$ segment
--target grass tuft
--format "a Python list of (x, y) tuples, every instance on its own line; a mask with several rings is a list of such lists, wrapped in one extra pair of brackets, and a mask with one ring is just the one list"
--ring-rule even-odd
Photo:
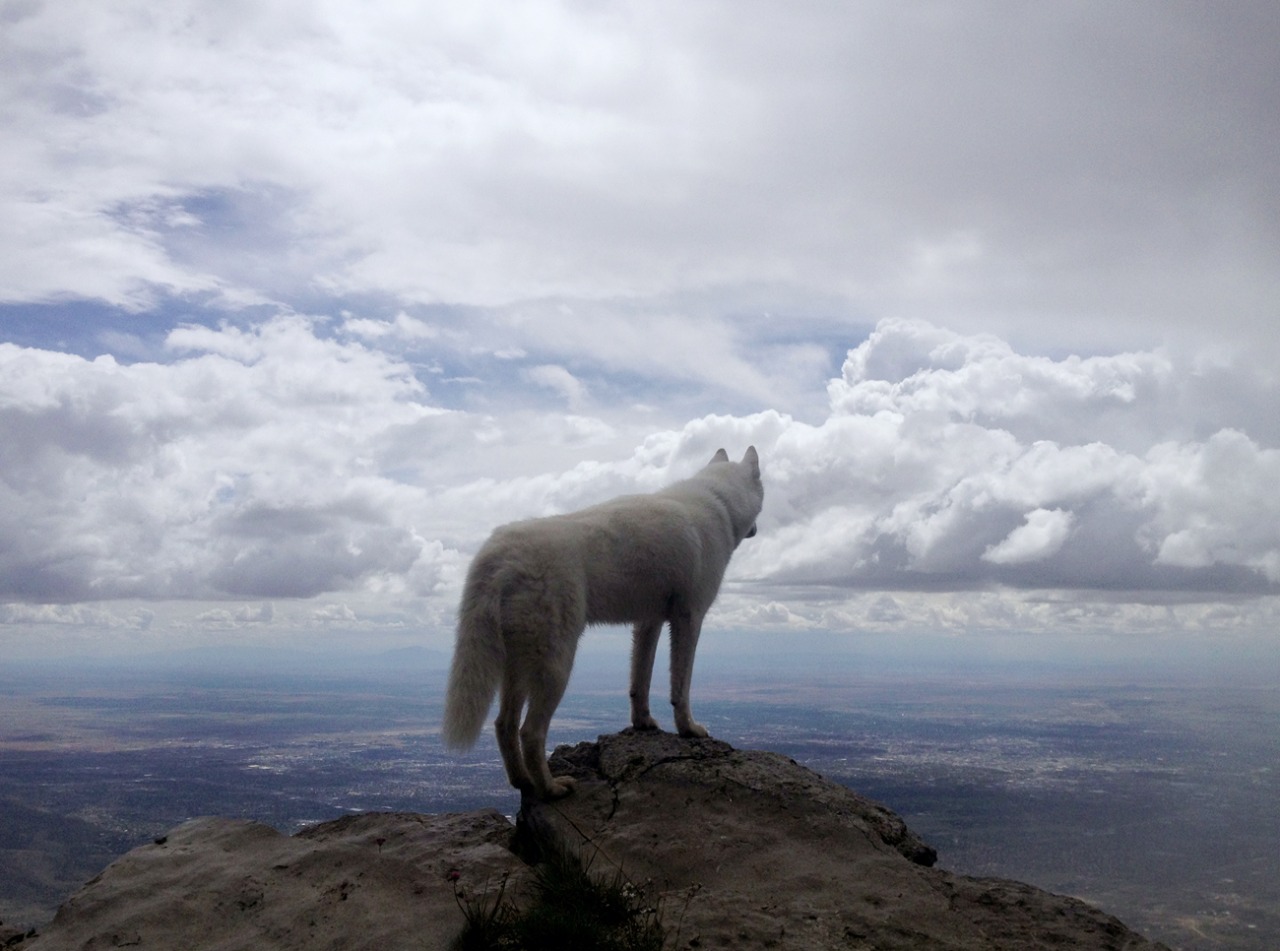
[(505, 876), (494, 896), (486, 892), (472, 898), (464, 896), (455, 881), (455, 895), (466, 918), (466, 925), (452, 945), (453, 951), (541, 951), (552, 948), (562, 951), (661, 951), (666, 937), (656, 906), (646, 901), (646, 894), (619, 871), (608, 877), (591, 874), (591, 861), (584, 862), (561, 852), (536, 865), (531, 900), (521, 909), (506, 897)]

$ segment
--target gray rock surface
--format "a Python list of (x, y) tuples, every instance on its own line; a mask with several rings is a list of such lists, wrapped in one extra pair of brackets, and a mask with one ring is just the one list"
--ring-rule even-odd
[(455, 895), (525, 898), (532, 872), (522, 859), (553, 848), (579, 854), (603, 874), (618, 868), (660, 901), (671, 948), (904, 949), (1073, 949), (1141, 951), (1160, 948), (1088, 905), (1014, 882), (965, 878), (929, 867), (933, 853), (891, 812), (774, 753), (738, 751), (716, 740), (687, 740), (661, 733), (624, 733), (557, 750), (551, 768), (578, 777), (577, 793), (554, 803), (523, 802), (518, 835), (500, 813), (490, 810), (458, 815), (366, 814), (317, 825), (289, 838), (264, 825), (231, 819), (196, 819), (119, 859), (65, 903), (43, 934), (21, 943), (23, 951), (85, 951), (103, 948), (286, 951), (294, 949), (444, 949), (465, 923)]
[(648, 883), (660, 896), (676, 948), (921, 949), (1133, 951), (1162, 948), (1083, 902), (1010, 881), (968, 878), (928, 867), (936, 856), (892, 812), (775, 753), (736, 750), (717, 740), (685, 740), (670, 734), (626, 732), (558, 750), (551, 760), (552, 773), (569, 773), (579, 780), (575, 795), (552, 803), (524, 802), (520, 817), (522, 839), (533, 846), (576, 849), (598, 869), (620, 868), (633, 882)]
[[(357, 815), (313, 826), (291, 837), (256, 822), (205, 817), (187, 822), (153, 844), (139, 847), (115, 862), (66, 902), (36, 940), (23, 943), (21, 951), (72, 951), (124, 947), (181, 951), (266, 951), (369, 949), (388, 951), (445, 948), (465, 923), (454, 894), (455, 884), (479, 892), (497, 888), (504, 875), (527, 876), (525, 865), (508, 849), (513, 826), (501, 813), (491, 811), (435, 816), (389, 813)], [(513, 881), (509, 893), (519, 893), (519, 884)]]

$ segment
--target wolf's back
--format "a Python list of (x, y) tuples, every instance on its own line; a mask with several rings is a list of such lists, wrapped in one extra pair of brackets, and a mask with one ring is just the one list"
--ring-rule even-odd
[(505, 648), (501, 631), (501, 586), (495, 564), (482, 556), (477, 558), (469, 571), (459, 612), (455, 649), (447, 687), (442, 733), (445, 745), (452, 749), (470, 748), (478, 738), (500, 681), (505, 661)]

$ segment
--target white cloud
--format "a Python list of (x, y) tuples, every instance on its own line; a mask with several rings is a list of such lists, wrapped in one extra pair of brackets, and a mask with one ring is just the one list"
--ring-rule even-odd
[(1059, 551), (1069, 535), (1074, 517), (1072, 513), (1057, 509), (1037, 508), (1026, 515), (1024, 524), (1016, 528), (997, 544), (990, 546), (982, 555), (983, 560), (999, 564), (1022, 564), (1042, 560), (1055, 554)]
[(130, 629), (144, 631), (151, 626), (154, 616), (153, 612), (145, 608), (136, 608), (124, 611), (114, 610), (102, 606), (78, 604), (42, 604), (9, 603), (0, 605), (0, 625), (73, 627), (111, 630)]
[(0, 426), (5, 431), (0, 456), (5, 596), (50, 601), (124, 597), (301, 596), (359, 584), (382, 571), (406, 572), (425, 551), (408, 526), (393, 519), (408, 490), (378, 468), (388, 438), (439, 413), (419, 401), (423, 390), (407, 368), (371, 350), (320, 339), (300, 318), (280, 318), (249, 330), (185, 328), (170, 335), (170, 347), (186, 355), (173, 364), (118, 364), (109, 357), (91, 360), (0, 344)]
[(269, 602), (263, 602), (255, 606), (251, 605), (244, 605), (236, 612), (236, 620), (244, 623), (270, 623), (274, 617), (274, 606)]
[(587, 397), (587, 387), (562, 366), (545, 364), (524, 369), (523, 374), (526, 379), (540, 386), (545, 387), (559, 394), (572, 409), (580, 408)]
[[(494, 332), (500, 339), (517, 342), (529, 353), (551, 351), (576, 364), (586, 361), (611, 377), (632, 377), (669, 382), (757, 404), (791, 396), (795, 384), (781, 368), (768, 365), (777, 352), (757, 353), (749, 332), (734, 322), (703, 313), (694, 317), (670, 310), (666, 301), (632, 302), (625, 305), (593, 302), (540, 301), (494, 311)], [(790, 356), (804, 345), (775, 348)]]
[[(904, 10), (893, 2), (779, 8), (712, 3), (531, 4), (363, 3), (357, 14), (338, 5), (269, 0), (250, 9), (176, 0), (160, 12), (140, 0), (9, 5), (0, 54), (16, 67), (0, 86), (7, 135), (0, 203), (10, 227), (0, 245), (0, 297), (20, 301), (94, 298), (142, 309), (163, 293), (212, 292), (226, 301), (307, 299), (317, 291), (476, 305), (547, 299), (620, 302), (703, 293), (737, 319), (736, 302), (767, 297), (838, 300), (844, 313), (913, 315), (1076, 350), (1148, 347), (1155, 334), (1276, 354), (1270, 307), (1277, 295), (1276, 128), (1271, 54), (1280, 20), (1267, 4), (1237, 5), (1228, 17), (1190, 5), (1158, 11), (1106, 3)], [(637, 346), (624, 334), (614, 352), (665, 350), (668, 363), (703, 351), (664, 343), (661, 331)], [(577, 326), (602, 353), (610, 333)]]
[(1202, 444), (1160, 444), (1148, 456), (1149, 466), (1143, 474), (1143, 490), (1156, 515), (1144, 529), (1145, 541), (1155, 550), (1157, 563), (1193, 569), (1225, 564), (1249, 566), (1275, 583), (1280, 583), (1280, 500), (1274, 488), (1280, 484), (1280, 449), (1263, 449), (1245, 434), (1232, 430), (1220, 430)]
[(325, 604), (312, 612), (313, 620), (323, 624), (353, 624), (357, 619), (356, 613), (347, 604)]
[(390, 338), (407, 341), (420, 341), (436, 339), (440, 334), (439, 328), (423, 320), (414, 317), (402, 311), (390, 320), (382, 320), (344, 315), (343, 328), (346, 332), (357, 337), (377, 341)]
[[(921, 323), (888, 321), (848, 355), (841, 377), (830, 384), (831, 415), (818, 426), (764, 416), (756, 418), (769, 481), (761, 535), (740, 557), (743, 576), (792, 585), (841, 585), (856, 588), (973, 588), (993, 584), (1040, 588), (1190, 591), (1274, 590), (1280, 534), (1274, 495), (1276, 453), (1233, 429), (1212, 430), (1206, 439), (1168, 443), (1168, 404), (1188, 405), (1198, 382), (1167, 357), (1141, 353), (1084, 359), (1027, 356), (996, 338), (966, 336)], [(1206, 416), (1183, 419), (1187, 432), (1204, 428)]]
[[(310, 4), (61, 0), (0, 10), (5, 159), (0, 171), (0, 341), (0, 593), (10, 626), (142, 628), (117, 598), (195, 605), (232, 627), (447, 625), (467, 556), (495, 523), (655, 488), (696, 468), (718, 447), (760, 446), (769, 484), (761, 534), (738, 554), (721, 610), (747, 628), (1157, 626), (1265, 623), (1280, 575), (1274, 303), (1280, 297), (1274, 52), (1280, 17), (1268, 4), (1160, 7), (1117, 5), (810, 5), (531, 2)], [(286, 598), (340, 597), (339, 606), (289, 615)], [(116, 307), (108, 327), (74, 310), (88, 301)]]
[[(527, 412), (491, 417), (434, 408), (406, 362), (367, 346), (322, 335), (316, 322), (289, 315), (244, 328), (181, 328), (169, 336), (173, 363), (126, 365), (0, 344), (0, 547), (9, 623), (38, 623), (43, 604), (91, 604), (114, 598), (231, 599), (242, 606), (202, 608), (216, 624), (280, 624), (269, 600), (342, 594), (342, 610), (318, 608), (313, 623), (361, 619), (449, 616), (469, 554), (499, 522), (573, 509), (624, 492), (651, 490), (698, 469), (721, 445), (736, 454), (753, 442), (763, 454), (767, 491), (760, 535), (743, 546), (730, 570), (725, 610), (748, 626), (836, 624), (866, 593), (884, 596), (854, 613), (869, 625), (981, 623), (1029, 623), (1041, 609), (1024, 595), (976, 596), (985, 591), (1074, 591), (1078, 599), (1183, 601), (1277, 594), (1280, 513), (1273, 489), (1280, 475), (1280, 451), (1233, 427), (1169, 442), (1165, 409), (1199, 384), (1171, 359), (1143, 352), (1082, 360), (1024, 355), (997, 338), (966, 336), (916, 322), (886, 321), (849, 353), (840, 377), (830, 383), (827, 417), (810, 424), (779, 412), (707, 416), (646, 435), (636, 424)], [(953, 591), (959, 602), (936, 601), (922, 614), (917, 599), (926, 591)], [(1121, 445), (1089, 440), (1092, 419)], [(1051, 616), (1064, 623), (1073, 615), (1059, 606)]]

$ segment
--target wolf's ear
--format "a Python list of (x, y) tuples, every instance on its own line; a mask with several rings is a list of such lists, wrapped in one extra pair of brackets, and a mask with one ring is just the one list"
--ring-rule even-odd
[(712, 458), (711, 463), (722, 462), (728, 462), (729, 458), (724, 448), (720, 448)]
[(742, 462), (748, 465), (754, 478), (759, 480), (760, 476), (760, 469), (758, 453), (754, 446), (749, 446), (744, 455)]

